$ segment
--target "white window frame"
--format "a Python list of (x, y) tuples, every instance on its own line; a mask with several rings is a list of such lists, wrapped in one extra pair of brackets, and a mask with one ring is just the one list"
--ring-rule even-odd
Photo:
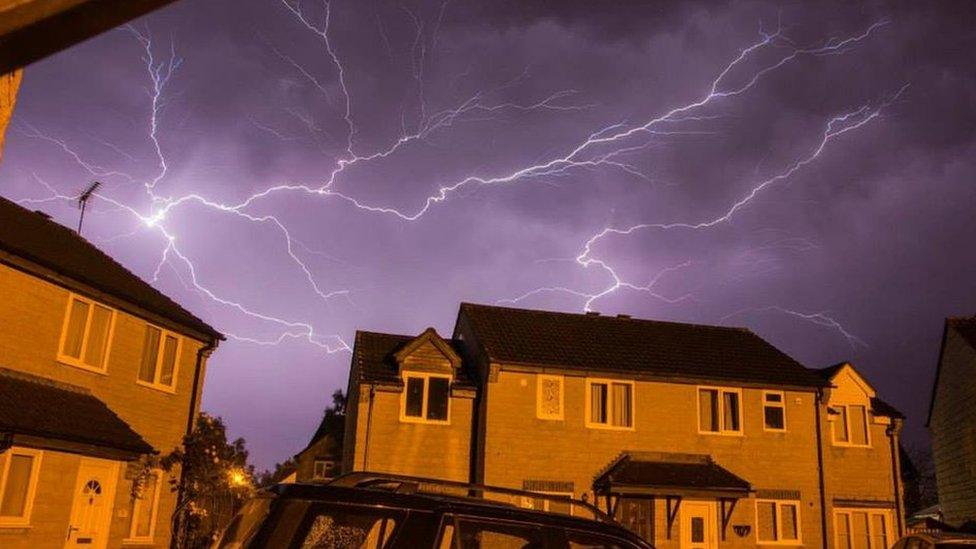
[[(314, 459), (313, 463), (312, 480), (324, 480), (332, 477), (327, 475), (328, 473), (334, 471), (336, 466), (335, 460), (323, 459)], [(319, 464), (322, 464), (323, 474), (319, 476), (317, 469)], [(333, 465), (330, 469), (327, 465), (331, 463)]]
[[(611, 430), (626, 431), (634, 431), (636, 424), (636, 384), (634, 380), (602, 378), (586, 378), (585, 383), (585, 391), (584, 395), (585, 403), (585, 425), (587, 428)], [(613, 397), (610, 389), (613, 384), (623, 384), (631, 386), (631, 408), (630, 412), (631, 426), (615, 426), (610, 423), (610, 411), (612, 407), (611, 401)], [(602, 384), (607, 385), (608, 389), (607, 394), (607, 423), (599, 423), (592, 421), (591, 385)]]
[(130, 524), (128, 532), (128, 537), (123, 540), (123, 543), (150, 543), (154, 540), (158, 516), (160, 492), (161, 493), (163, 470), (153, 469), (152, 474), (155, 479), (154, 499), (150, 508), (150, 528), (148, 536), (137, 536), (135, 532), (141, 509), (138, 505), (134, 506), (133, 512), (130, 518)]
[[(798, 500), (780, 500), (779, 499), (756, 499), (755, 504), (755, 513), (756, 541), (757, 545), (778, 545), (797, 546), (803, 544), (801, 510), (801, 502)], [(759, 505), (764, 503), (768, 504), (773, 503), (776, 523), (776, 537), (781, 538), (781, 533), (783, 532), (782, 523), (783, 514), (781, 510), (782, 506), (793, 506), (795, 510), (797, 539), (793, 540), (786, 540), (780, 539), (772, 540), (760, 540)]]
[[(864, 404), (854, 403), (848, 404), (832, 404), (828, 405), (828, 422), (830, 426), (832, 444), (835, 446), (857, 448), (872, 448), (870, 407)], [(853, 436), (852, 423), (850, 409), (853, 405), (863, 407), (865, 412), (864, 416), (865, 420), (864, 423), (866, 444), (858, 444), (853, 442)], [(835, 422), (840, 421), (840, 417), (837, 417), (829, 412), (830, 408), (845, 408), (845, 412), (842, 416), (846, 422), (848, 437), (848, 441), (841, 441), (836, 439)]]
[[(139, 377), (141, 368), (142, 353), (146, 352), (144, 348), (140, 354), (140, 361), (136, 373), (136, 383), (142, 386), (169, 393), (175, 394), (178, 380), (180, 361), (184, 338), (178, 334), (172, 331), (151, 323), (146, 323), (147, 328), (150, 327), (160, 331), (160, 336), (154, 371), (154, 378), (153, 382), (148, 382), (143, 380)], [(159, 382), (162, 373), (161, 364), (165, 348), (165, 340), (167, 336), (171, 336), (175, 338), (177, 343), (172, 377), (173, 381), (172, 385), (166, 385)], [(145, 336), (145, 331), (143, 331), (143, 339)]]
[[(64, 364), (95, 373), (106, 374), (111, 351), (117, 315), (117, 309), (74, 293), (69, 293), (57, 350), (57, 361)], [(83, 362), (88, 346), (88, 339), (94, 308), (97, 306), (110, 310), (110, 318), (108, 330), (106, 337), (106, 346), (101, 367), (97, 367)], [(75, 301), (84, 303), (89, 306), (89, 310), (82, 333), (82, 343), (78, 359), (63, 353), (71, 314), (72, 306)]]
[[(546, 420), (564, 420), (565, 400), (565, 381), (564, 376), (559, 375), (539, 374), (537, 378), (536, 405), (536, 418)], [(558, 414), (545, 414), (542, 409), (543, 399), (543, 380), (550, 381), (558, 381), (559, 387), (559, 410)]]
[[(416, 423), (438, 425), (449, 425), (451, 421), (451, 384), (453, 380), (452, 376), (448, 374), (444, 374), (423, 372), (404, 372), (403, 377), (404, 389), (402, 393), (400, 407), (400, 421), (407, 423)], [(448, 380), (448, 389), (447, 416), (446, 420), (433, 420), (427, 418), (429, 391), (430, 387), (429, 378), (442, 378)], [(422, 402), (422, 415), (418, 417), (406, 415), (406, 406), (408, 394), (408, 380), (411, 378), (420, 378), (424, 379), (424, 386)]]
[[(836, 547), (840, 547), (839, 540), (840, 529), (838, 525), (838, 520), (841, 515), (847, 515), (850, 528), (849, 532), (853, 533), (853, 513), (862, 512), (867, 514), (869, 544), (873, 545), (875, 536), (874, 527), (872, 516), (880, 515), (884, 517), (885, 529), (885, 537), (889, 545), (894, 543), (898, 540), (894, 536), (894, 526), (892, 522), (893, 514), (890, 509), (868, 508), (846, 508), (834, 508), (833, 513), (834, 539)], [(872, 547), (869, 549), (882, 549)]]
[[(763, 419), (762, 417), (764, 431), (773, 432), (786, 432), (787, 430), (786, 395), (784, 391), (764, 390), (762, 394)], [(783, 428), (773, 428), (766, 425), (765, 410), (768, 407), (775, 408), (779, 408), (782, 410), (783, 422)], [(778, 403), (771, 403), (766, 400), (767, 395), (771, 394), (779, 395), (782, 400)]]
[(6, 492), (9, 470), (12, 461), (11, 456), (16, 455), (27, 455), (33, 458), (32, 466), (24, 508), (24, 514), (18, 517), (12, 516), (0, 516), (0, 528), (8, 528), (29, 527), (39, 475), (42, 464), (43, 452), (39, 450), (13, 446), (2, 454), (3, 466), (0, 472), (0, 503)]
[[(744, 436), (745, 431), (744, 420), (744, 405), (742, 388), (714, 386), (697, 386), (695, 390), (695, 397), (694, 401), (696, 409), (696, 415), (697, 419), (696, 428), (699, 434), (722, 436)], [(718, 392), (718, 407), (717, 411), (719, 420), (718, 422), (719, 428), (717, 431), (702, 430), (700, 397), (701, 398), (701, 390), (713, 390)], [(724, 412), (725, 402), (723, 396), (724, 393), (736, 393), (738, 396), (738, 422), (739, 430), (727, 430), (724, 426)]]

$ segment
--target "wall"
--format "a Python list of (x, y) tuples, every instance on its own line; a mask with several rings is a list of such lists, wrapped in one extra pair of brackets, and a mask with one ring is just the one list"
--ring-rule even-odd
[[(0, 366), (87, 388), (164, 456), (180, 444), (186, 428), (196, 356), (203, 343), (187, 337), (183, 338), (176, 374), (175, 395), (137, 384), (136, 380), (141, 357), (146, 321), (118, 310), (105, 374), (88, 371), (58, 362), (56, 358), (69, 295), (67, 290), (0, 263), (0, 293), (4, 296), (0, 306)], [(168, 546), (169, 520), (175, 505), (175, 495), (165, 488), (159, 503), (156, 546)], [(39, 490), (36, 505), (41, 509), (49, 508), (43, 500), (51, 494)], [(116, 513), (128, 508), (128, 501), (117, 500)], [(117, 537), (115, 531), (123, 521), (113, 521), (113, 539)], [(125, 494), (131, 489), (131, 480), (119, 483), (126, 486)], [(55, 467), (54, 462), (44, 461), (44, 468)], [(41, 514), (34, 514), (38, 521), (48, 520)], [(74, 486), (73, 480), (62, 486)], [(67, 528), (67, 518), (62, 526)]]
[[(786, 433), (763, 431), (762, 390), (745, 387), (742, 392), (744, 436), (698, 434), (697, 385), (637, 382), (635, 394), (635, 429), (631, 432), (584, 427), (585, 377), (566, 376), (564, 380), (564, 421), (536, 419), (536, 374), (529, 372), (514, 372), (503, 367), (496, 382), (489, 383), (485, 443), (485, 483), (521, 489), (524, 480), (573, 481), (577, 498), (585, 494), (593, 502), (592, 481), (623, 450), (710, 454), (718, 464), (750, 482), (756, 490), (792, 490), (800, 492), (802, 536), (805, 546), (820, 547), (820, 503), (814, 418), (814, 392), (786, 392)], [(723, 547), (755, 547), (755, 502), (751, 498), (740, 500), (734, 510)], [(676, 519), (671, 541), (666, 539), (666, 513), (664, 500), (657, 500), (655, 506), (656, 547), (678, 547), (679, 535)], [(748, 537), (738, 538), (732, 531), (731, 525), (748, 524), (752, 530)]]
[(929, 427), (931, 433), (939, 498), (946, 520), (949, 524), (958, 525), (968, 521), (976, 521), (976, 404), (976, 351), (952, 328), (948, 326), (942, 354), (939, 377)]

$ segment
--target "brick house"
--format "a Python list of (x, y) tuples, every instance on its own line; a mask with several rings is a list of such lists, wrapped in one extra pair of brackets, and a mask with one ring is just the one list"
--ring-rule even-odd
[(946, 522), (956, 527), (968, 523), (971, 528), (976, 526), (976, 406), (972, 405), (976, 397), (976, 317), (963, 318), (948, 318), (945, 323), (935, 382), (933, 389), (927, 425), (931, 435), (939, 502)]
[[(596, 503), (628, 527), (659, 547), (701, 548), (770, 545), (858, 548), (889, 547), (904, 530), (896, 447), (904, 416), (882, 401), (852, 365), (845, 363), (821, 370), (808, 369), (746, 329), (695, 325), (586, 314), (553, 313), (464, 303), (460, 308), (452, 338), (442, 338), (431, 328), (416, 336), (357, 332), (351, 365), (343, 456), (343, 471), (363, 470), (434, 477), (574, 496)], [(525, 506), (549, 506), (542, 499), (519, 502)]]
[(128, 545), (164, 547), (170, 544), (170, 520), (177, 500), (164, 473), (154, 468), (155, 458), (173, 451), (191, 427), (199, 406), (206, 361), (222, 335), (146, 283), (72, 231), (0, 197), (0, 479), (0, 547), (117, 547)]

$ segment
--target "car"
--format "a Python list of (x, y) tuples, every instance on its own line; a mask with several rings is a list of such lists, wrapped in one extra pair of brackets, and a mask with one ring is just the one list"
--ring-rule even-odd
[(923, 533), (909, 534), (898, 541), (891, 549), (976, 549), (976, 535), (960, 533), (939, 532), (941, 533)]
[(411, 548), (456, 549), (653, 549), (650, 545), (617, 523), (591, 504), (560, 495), (549, 495), (511, 489), (407, 476), (357, 472), (341, 476), (326, 484), (280, 484), (260, 492), (240, 510), (214, 545), (214, 549), (296, 548), (307, 549), (388, 549)]

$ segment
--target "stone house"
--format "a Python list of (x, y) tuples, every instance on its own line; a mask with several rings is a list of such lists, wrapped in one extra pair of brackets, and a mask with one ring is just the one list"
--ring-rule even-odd
[[(156, 468), (158, 457), (174, 450), (192, 427), (198, 411), (207, 359), (222, 337), (217, 331), (147, 284), (76, 233), (46, 218), (0, 197), (0, 544), (3, 548), (168, 546), (176, 496), (170, 489), (169, 476)], [(169, 473), (178, 480), (179, 470)]]
[(976, 528), (976, 404), (976, 317), (963, 318), (948, 318), (945, 323), (935, 382), (933, 388), (927, 426), (930, 431), (940, 505), (946, 522), (954, 526), (966, 525), (970, 528)]
[[(883, 401), (852, 365), (844, 363), (820, 371), (806, 368), (748, 330), (585, 314), (555, 313), (463, 303), (451, 338), (443, 338), (431, 328), (416, 336), (358, 332), (351, 362), (342, 470), (384, 472), (458, 480), (582, 498), (596, 504), (657, 547), (692, 548), (779, 546), (866, 548), (889, 547), (904, 531), (897, 449), (903, 416)], [(549, 508), (551, 501), (523, 499), (520, 505)]]

